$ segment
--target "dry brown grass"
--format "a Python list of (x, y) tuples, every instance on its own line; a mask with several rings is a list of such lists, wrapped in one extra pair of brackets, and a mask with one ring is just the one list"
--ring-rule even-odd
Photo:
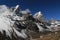
[(38, 38), (35, 34), (36, 37), (34, 39), (34, 36), (32, 40), (60, 40), (60, 31), (57, 32), (49, 32), (41, 33), (40, 36), (38, 35), (39, 36)]

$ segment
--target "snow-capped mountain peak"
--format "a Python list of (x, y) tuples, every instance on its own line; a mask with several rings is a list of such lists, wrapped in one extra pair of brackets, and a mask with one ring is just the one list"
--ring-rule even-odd
[(36, 13), (32, 16), (35, 18), (38, 18), (42, 16), (41, 12), (40, 11)]

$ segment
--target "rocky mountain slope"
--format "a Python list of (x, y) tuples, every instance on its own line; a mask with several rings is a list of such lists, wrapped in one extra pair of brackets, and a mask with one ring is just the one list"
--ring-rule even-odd
[[(59, 21), (54, 21), (50, 20), (50, 22), (48, 19), (48, 22), (46, 21), (43, 15), (40, 11), (36, 13), (33, 15), (32, 14), (30, 10), (29, 12), (29, 9), (24, 10), (20, 10), (19, 7), (19, 5), (15, 6), (17, 7), (8, 8), (7, 6), (3, 5), (1, 5), (0, 8), (0, 39), (3, 40), (59, 40), (60, 36), (59, 32), (60, 34), (60, 25)], [(4, 10), (3, 8), (4, 6)]]

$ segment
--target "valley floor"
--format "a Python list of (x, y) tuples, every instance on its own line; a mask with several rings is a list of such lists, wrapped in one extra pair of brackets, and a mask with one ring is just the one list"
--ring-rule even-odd
[[(35, 35), (36, 37), (32, 37), (32, 39), (31, 40), (60, 40), (60, 31), (57, 32), (45, 32), (40, 34), (40, 36), (39, 35), (37, 36), (37, 35)], [(39, 36), (39, 37), (38, 37)]]

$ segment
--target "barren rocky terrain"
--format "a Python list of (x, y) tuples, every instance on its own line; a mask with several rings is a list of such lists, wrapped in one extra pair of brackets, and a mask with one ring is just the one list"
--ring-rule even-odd
[(32, 38), (29, 40), (60, 40), (60, 31), (56, 31), (58, 32), (48, 32), (40, 33), (36, 35), (37, 34), (33, 34)]

